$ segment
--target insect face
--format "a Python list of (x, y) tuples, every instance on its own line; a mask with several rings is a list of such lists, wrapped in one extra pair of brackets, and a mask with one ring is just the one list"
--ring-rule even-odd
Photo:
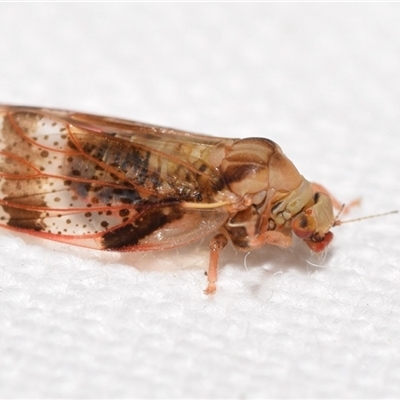
[(328, 245), (333, 238), (333, 235), (330, 230), (334, 224), (335, 219), (333, 213), (333, 207), (331, 198), (327, 195), (323, 193), (315, 193), (313, 197), (313, 204), (304, 208), (306, 209), (294, 217), (291, 223), (291, 228), (294, 234), (305, 241), (309, 248), (315, 252), (320, 252)]

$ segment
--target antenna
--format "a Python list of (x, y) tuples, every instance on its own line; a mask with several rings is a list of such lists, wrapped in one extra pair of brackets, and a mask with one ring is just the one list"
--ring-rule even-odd
[(394, 214), (398, 213), (398, 210), (396, 210), (379, 214), (377, 214), (366, 216), (348, 220), (343, 220), (345, 221), (338, 220), (338, 218), (344, 208), (344, 206), (343, 204), (337, 215), (334, 223), (333, 226), (338, 226), (347, 223), (356, 222), (368, 219), (385, 216), (387, 215)]

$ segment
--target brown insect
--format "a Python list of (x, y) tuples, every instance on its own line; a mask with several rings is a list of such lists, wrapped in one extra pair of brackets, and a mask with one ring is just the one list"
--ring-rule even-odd
[(240, 250), (249, 251), (269, 244), (284, 247), (291, 246), (292, 233), (302, 239), (313, 252), (321, 252), (334, 237), (330, 230), (336, 224), (332, 204), (338, 205), (321, 186), (312, 184), (302, 176), (276, 143), (264, 138), (228, 139), (199, 135), (136, 122), (66, 111), (0, 105), (0, 226), (53, 240), (96, 249), (118, 251), (155, 251), (181, 246), (216, 232), (210, 243), (207, 294), (215, 293), (219, 254), (229, 240)]

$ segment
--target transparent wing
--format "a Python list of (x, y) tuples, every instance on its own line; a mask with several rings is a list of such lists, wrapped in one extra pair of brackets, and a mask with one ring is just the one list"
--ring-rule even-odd
[[(51, 239), (99, 249), (140, 250), (152, 250), (177, 246), (196, 239), (220, 227), (227, 219), (227, 212), (222, 208), (202, 209), (202, 205), (215, 203), (214, 196), (225, 186), (217, 171), (206, 162), (207, 154), (220, 139), (199, 136), (138, 123), (67, 112), (15, 107), (0, 107), (0, 224), (8, 228), (23, 231)], [(183, 203), (196, 203), (196, 208), (189, 210), (184, 207)]]

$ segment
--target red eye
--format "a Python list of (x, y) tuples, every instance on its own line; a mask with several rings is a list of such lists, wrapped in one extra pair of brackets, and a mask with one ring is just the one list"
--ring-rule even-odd
[(307, 239), (311, 237), (315, 233), (316, 227), (315, 219), (312, 215), (308, 215), (304, 211), (294, 218), (291, 225), (293, 233), (298, 237), (302, 239)]

